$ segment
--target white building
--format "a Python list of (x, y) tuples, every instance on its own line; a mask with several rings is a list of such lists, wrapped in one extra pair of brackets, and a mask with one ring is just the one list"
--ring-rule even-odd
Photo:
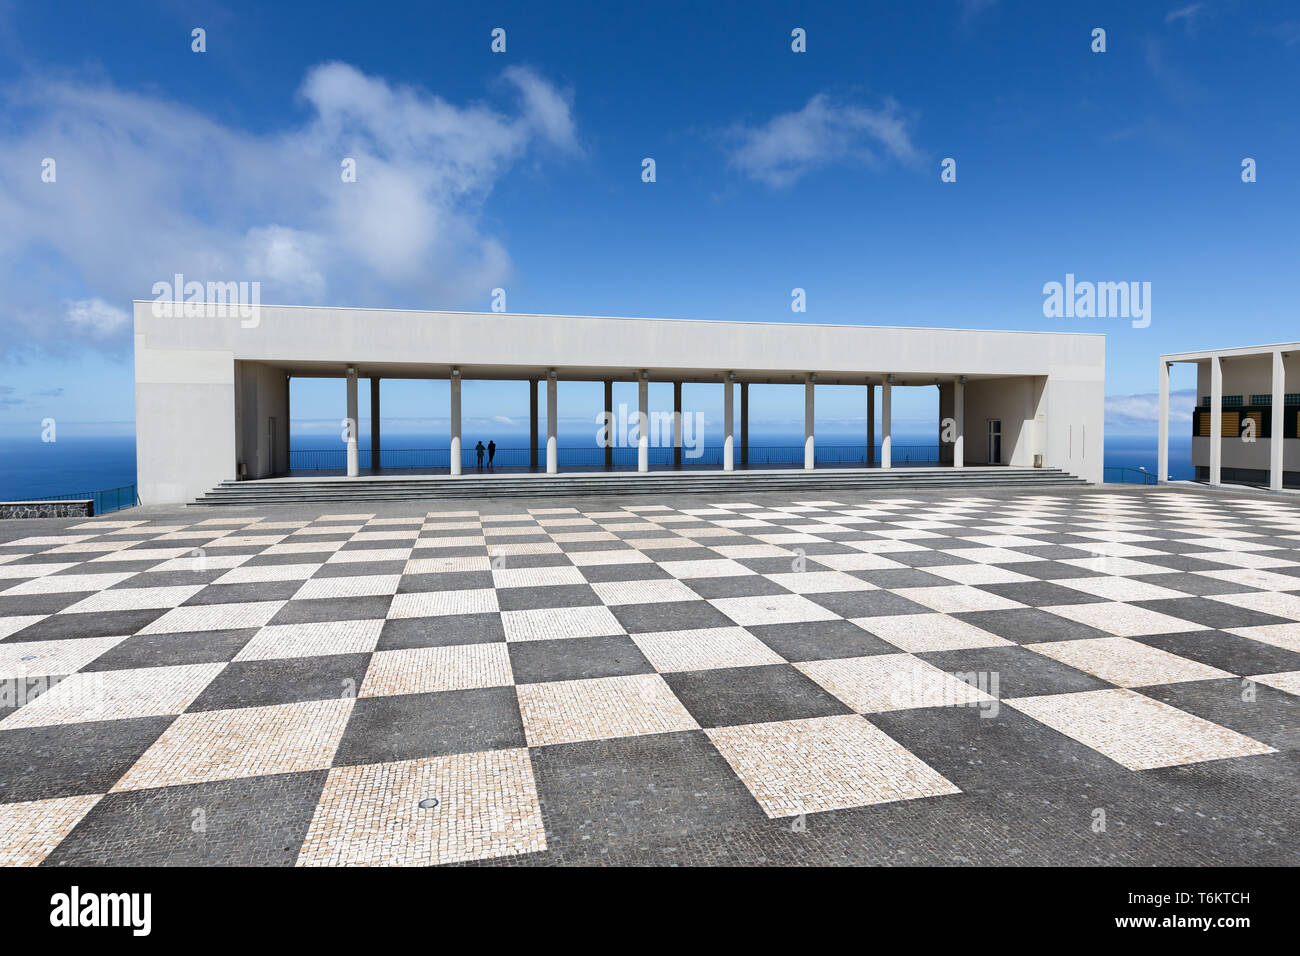
[(1300, 392), (1286, 393), (1286, 382), (1300, 386), (1300, 343), (1176, 353), (1159, 357), (1159, 481), (1168, 481), (1169, 392), (1170, 366), (1174, 363), (1194, 363), (1197, 368), (1197, 402), (1192, 419), (1194, 478), (1216, 486), (1224, 482), (1267, 485), (1274, 490), (1300, 485), (1300, 433), (1297, 429), (1297, 414), (1300, 410)]
[[(892, 388), (939, 387), (939, 429), (947, 419), (952, 441), (942, 446), (945, 465), (991, 464), (1056, 467), (1094, 483), (1102, 480), (1105, 342), (1102, 335), (850, 326), (258, 305), (242, 317), (234, 307), (137, 301), (134, 305), (138, 495), (145, 504), (189, 502), (228, 478), (258, 479), (283, 474), (289, 469), (289, 379), (298, 376), (345, 378), (347, 401), (338, 418), (357, 421), (357, 379), (369, 378), (373, 405), (371, 449), (380, 448), (378, 382), (383, 378), (447, 379), (451, 384), (451, 474), (460, 471), (460, 382), (468, 378), (546, 382), (546, 471), (556, 471), (559, 384), (568, 381), (604, 381), (607, 410), (614, 381), (638, 381), (640, 414), (647, 414), (648, 382), (716, 382), (723, 386), (724, 471), (746, 462), (749, 384), (804, 383), (806, 468), (814, 467), (814, 384), (863, 385), (863, 441), (869, 450), (879, 438), (881, 467), (890, 467)], [(347, 445), (348, 474), (359, 474), (356, 429)], [(539, 389), (533, 386), (530, 412), (534, 437), (538, 432)], [(880, 394), (881, 436), (872, 435), (876, 394)], [(735, 391), (740, 390), (740, 436), (735, 436)], [(646, 438), (641, 437), (639, 471), (647, 469)], [(679, 413), (682, 389), (674, 388)]]

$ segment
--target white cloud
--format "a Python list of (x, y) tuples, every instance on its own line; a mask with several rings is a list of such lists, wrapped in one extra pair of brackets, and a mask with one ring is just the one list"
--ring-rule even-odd
[(114, 333), (127, 327), (131, 320), (129, 313), (124, 309), (112, 305), (99, 298), (91, 298), (66, 303), (66, 310), (65, 314), (68, 325), (74, 330), (96, 339), (109, 337)]
[[(1108, 428), (1114, 428), (1121, 431), (1133, 429), (1154, 432), (1158, 426), (1158, 416), (1159, 402), (1158, 393), (1135, 393), (1137, 394), (1107, 396), (1105, 402), (1105, 423)], [(1195, 389), (1170, 391), (1170, 425), (1190, 425), (1196, 401)]]
[(918, 154), (912, 143), (907, 120), (896, 101), (888, 98), (879, 109), (834, 103), (826, 93), (813, 96), (802, 109), (778, 115), (757, 127), (738, 126), (729, 131), (737, 143), (730, 155), (731, 164), (752, 178), (776, 187), (789, 185), (812, 170), (830, 164), (847, 162), (878, 166), (883, 156), (906, 162), (914, 161)]
[[(454, 105), (423, 89), (396, 85), (340, 62), (309, 69), (299, 91), (308, 119), (263, 135), (250, 133), (173, 102), (106, 86), (40, 79), (0, 91), (0, 108), (14, 118), (0, 134), (0, 221), (0, 284), (7, 290), (0, 312), (0, 353), (32, 347), (65, 350), (74, 343), (100, 343), (109, 335), (125, 350), (128, 337), (108, 309), (127, 309), (131, 298), (152, 298), (152, 284), (182, 272), (188, 281), (261, 281), (261, 301), (423, 307), (463, 306), (486, 298), (509, 275), (510, 257), (501, 242), (481, 229), (482, 205), (498, 181), (530, 151), (545, 145), (555, 155), (580, 155), (569, 95), (523, 66), (506, 69), (499, 84), (508, 94), (505, 105)], [(47, 155), (57, 163), (55, 183), (42, 182), (40, 162)], [(341, 182), (343, 158), (356, 160), (356, 183)]]
[(1165, 24), (1173, 24), (1181, 21), (1189, 34), (1195, 31), (1196, 27), (1201, 19), (1207, 12), (1207, 4), (1203, 2), (1196, 2), (1186, 6), (1172, 10), (1165, 17)]

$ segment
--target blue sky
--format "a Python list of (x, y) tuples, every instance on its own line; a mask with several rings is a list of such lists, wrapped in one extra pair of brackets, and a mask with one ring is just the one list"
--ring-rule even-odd
[[(493, 287), (505, 288), (509, 311), (1106, 332), (1111, 431), (1152, 431), (1155, 358), (1164, 351), (1294, 339), (1300, 146), (1292, 94), (1300, 77), (1300, 9), (1287, 2), (1058, 3), (960, 0), (883, 4), (475, 4), (459, 10), (432, 4), (0, 3), (0, 432), (27, 435), (49, 416), (69, 430), (129, 430), (133, 412), (129, 303), (169, 277), (262, 282), (262, 301), (487, 310)], [(1070, 273), (1082, 280), (1151, 283), (1150, 323), (1043, 316), (1043, 286)], [(401, 423), (446, 416), (445, 384), (386, 384), (384, 414)], [(470, 419), (517, 423), (528, 407), (521, 386), (483, 386), (466, 399)], [(295, 389), (294, 419), (338, 421), (341, 384), (313, 382)], [(851, 429), (862, 412), (861, 390), (819, 389), (818, 427)], [(754, 393), (754, 426), (801, 422), (798, 394), (771, 388)], [(936, 406), (930, 391), (897, 400), (899, 417), (926, 422)], [(565, 399), (577, 421), (599, 405), (599, 391), (576, 388)], [(340, 157), (358, 157), (358, 182), (340, 183)], [(792, 288), (807, 290), (807, 313), (790, 312)], [(957, 182), (940, 182), (940, 162), (957, 160)], [(490, 52), (491, 30), (506, 29), (506, 53)], [(791, 52), (793, 28), (807, 31), (807, 53)], [(192, 28), (206, 30), (206, 53), (191, 52)], [(1258, 181), (1242, 183), (1243, 158), (1256, 160)], [(1095, 27), (1106, 29), (1106, 53), (1090, 51)], [(655, 159), (657, 182), (642, 182), (643, 158)], [(40, 180), (45, 157), (56, 159), (56, 182)], [(702, 391), (696, 400), (713, 417), (715, 397)], [(1175, 379), (1186, 408), (1193, 380)]]

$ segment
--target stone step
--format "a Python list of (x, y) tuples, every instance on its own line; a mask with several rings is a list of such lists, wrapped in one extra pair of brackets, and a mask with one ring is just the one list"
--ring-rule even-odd
[(646, 494), (728, 494), (763, 491), (800, 492), (823, 491), (868, 492), (934, 488), (994, 488), (1079, 486), (1087, 483), (1058, 469), (1004, 468), (972, 469), (922, 469), (831, 472), (636, 473), (503, 476), (436, 476), (332, 478), (297, 478), (250, 481), (226, 481), (194, 502), (200, 505), (298, 503), (340, 501), (387, 501), (429, 499), (514, 498)]

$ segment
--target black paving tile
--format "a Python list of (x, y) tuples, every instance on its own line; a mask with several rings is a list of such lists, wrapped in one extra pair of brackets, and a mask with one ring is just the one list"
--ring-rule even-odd
[(258, 633), (256, 628), (196, 632), (138, 635), (126, 639), (81, 669), (86, 672), (209, 663), (230, 661)]
[(1242, 676), (1300, 670), (1300, 654), (1261, 642), (1216, 630), (1137, 636), (1136, 641)]
[(434, 693), (360, 698), (356, 702), (334, 760), (335, 766), (388, 762), (443, 755), (522, 747), (526, 745), (516, 694), (513, 686)]
[(626, 635), (616, 636), (514, 642), (508, 645), (514, 681), (518, 684), (585, 679), (650, 673), (655, 670), (634, 642)]
[(189, 707), (189, 712), (230, 709), (352, 697), (359, 693), (370, 658), (370, 654), (346, 654), (325, 656), (234, 662), (222, 670)]
[(419, 618), (389, 619), (384, 622), (377, 647), (379, 651), (470, 644), (500, 642), (506, 639), (499, 612), (471, 614), (447, 615)]
[(0, 804), (107, 792), (173, 721), (173, 716), (56, 725), (0, 730)]
[[(610, 856), (617, 861), (624, 853), (636, 856), (653, 847), (675, 846), (681, 841), (733, 827), (766, 822), (765, 814), (702, 731), (692, 731), (533, 748), (531, 754), (550, 854), (560, 862), (588, 862)], [(684, 864), (694, 861), (688, 852), (677, 859)]]
[(1111, 637), (1107, 632), (1058, 616), (1037, 608), (1015, 608), (1002, 610), (962, 612), (951, 615), (1000, 637), (1021, 644), (1076, 639)]
[(184, 866), (207, 865), (290, 866), (295, 862), (327, 775), (324, 770), (107, 794), (44, 862), (44, 866)]
[(856, 657), (899, 652), (896, 647), (847, 620), (802, 622), (768, 625), (751, 625), (745, 629), (788, 661), (795, 662)]
[(1131, 772), (1098, 752), (1003, 704), (974, 706), (932, 707), (868, 714), (866, 718), (965, 792), (997, 795), (1015, 787), (1047, 779), (1086, 777), (1096, 780)]
[(663, 677), (677, 697), (700, 725), (705, 728), (838, 715), (852, 713), (849, 708), (795, 668), (787, 664), (666, 673)]

